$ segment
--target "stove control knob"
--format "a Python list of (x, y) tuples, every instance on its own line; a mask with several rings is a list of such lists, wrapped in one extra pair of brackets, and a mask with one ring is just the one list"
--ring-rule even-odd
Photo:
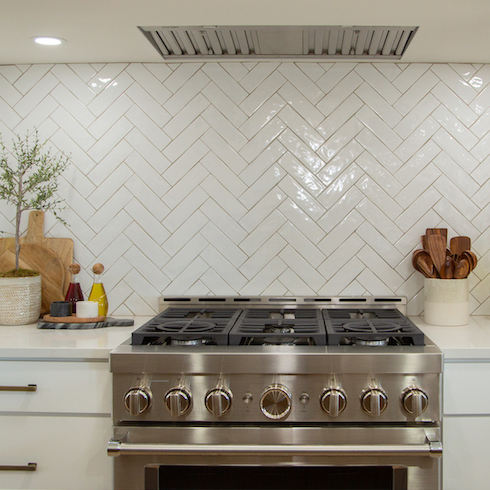
[(164, 403), (166, 407), (172, 416), (177, 417), (183, 415), (189, 411), (191, 407), (191, 402), (192, 400), (191, 395), (186, 389), (182, 388), (173, 388), (166, 393), (164, 399)]
[(345, 408), (347, 404), (347, 398), (345, 393), (342, 389), (338, 388), (330, 388), (324, 391), (320, 399), (320, 403), (321, 407), (326, 413), (332, 417), (337, 417)]
[(278, 420), (285, 418), (289, 413), (291, 409), (291, 394), (287, 388), (280, 384), (272, 384), (265, 389), (260, 400), (260, 408), (263, 414), (269, 419)]
[(136, 416), (143, 413), (150, 407), (151, 403), (151, 393), (145, 389), (139, 388), (132, 388), (125, 393), (124, 400), (124, 404), (126, 408), (132, 416)]
[(227, 413), (230, 410), (232, 402), (232, 396), (231, 392), (225, 389), (221, 388), (214, 388), (209, 390), (205, 397), (205, 404), (206, 408), (212, 415), (216, 417), (220, 417)]
[(385, 392), (379, 388), (369, 388), (365, 390), (361, 396), (361, 405), (364, 411), (368, 414), (374, 417), (380, 416), (382, 412), (386, 409), (388, 402), (388, 398)]
[(406, 388), (402, 394), (402, 404), (404, 409), (407, 413), (416, 417), (420, 417), (425, 410), (428, 406), (429, 402), (427, 394), (423, 390), (419, 388)]

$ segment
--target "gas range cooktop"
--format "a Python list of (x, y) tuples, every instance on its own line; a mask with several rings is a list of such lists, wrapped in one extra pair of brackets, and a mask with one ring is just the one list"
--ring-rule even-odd
[(406, 300), (402, 298), (381, 298), (373, 297), (351, 298), (229, 298), (189, 297), (185, 298), (162, 298), (161, 303), (162, 312), (134, 332), (131, 341), (132, 345), (177, 345), (181, 346), (214, 345), (289, 345), (308, 346), (343, 345), (384, 346), (388, 345), (425, 346), (424, 334), (402, 313), (406, 308)]

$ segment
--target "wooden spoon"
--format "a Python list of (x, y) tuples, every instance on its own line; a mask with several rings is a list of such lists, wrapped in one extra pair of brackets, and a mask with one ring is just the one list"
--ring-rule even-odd
[(471, 272), (476, 266), (478, 261), (476, 256), (473, 252), (469, 250), (466, 250), (462, 252), (461, 256), (462, 260), (463, 258), (467, 260), (469, 262), (470, 270)]
[(453, 279), (454, 275), (455, 265), (453, 259), (451, 255), (447, 255), (445, 263), (441, 270), (441, 278), (444, 279)]
[(471, 241), (469, 237), (458, 236), (451, 238), (450, 243), (450, 247), (451, 253), (455, 256), (457, 261), (461, 258), (462, 252), (466, 250), (470, 250), (471, 246)]
[(467, 259), (463, 258), (458, 263), (455, 267), (454, 272), (454, 277), (455, 279), (466, 278), (468, 275), (470, 271), (470, 265)]
[(440, 276), (442, 268), (444, 267), (446, 260), (446, 244), (447, 240), (443, 235), (437, 234), (429, 234), (427, 238), (429, 254), (432, 259), (435, 268), (439, 276)]
[(422, 273), (425, 277), (430, 278), (435, 278), (437, 277), (435, 273), (434, 266), (432, 260), (430, 256), (427, 252), (423, 251), (423, 253), (417, 255), (415, 269)]

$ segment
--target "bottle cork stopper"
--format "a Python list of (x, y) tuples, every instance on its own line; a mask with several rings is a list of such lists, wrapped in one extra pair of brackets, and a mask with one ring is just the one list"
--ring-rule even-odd
[(81, 268), (79, 264), (73, 263), (68, 268), (69, 271), (73, 274), (77, 274), (80, 272)]
[(102, 273), (104, 270), (104, 266), (102, 264), (98, 263), (94, 265), (92, 269), (95, 275), (96, 274), (102, 274)]

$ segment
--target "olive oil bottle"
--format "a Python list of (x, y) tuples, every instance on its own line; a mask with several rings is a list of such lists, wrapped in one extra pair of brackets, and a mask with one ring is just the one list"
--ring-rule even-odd
[(98, 315), (105, 317), (107, 316), (108, 308), (108, 302), (106, 294), (103, 283), (101, 281), (101, 275), (104, 270), (104, 266), (100, 263), (96, 263), (92, 268), (94, 275), (94, 282), (89, 296), (88, 301), (93, 301), (99, 303), (98, 311)]

